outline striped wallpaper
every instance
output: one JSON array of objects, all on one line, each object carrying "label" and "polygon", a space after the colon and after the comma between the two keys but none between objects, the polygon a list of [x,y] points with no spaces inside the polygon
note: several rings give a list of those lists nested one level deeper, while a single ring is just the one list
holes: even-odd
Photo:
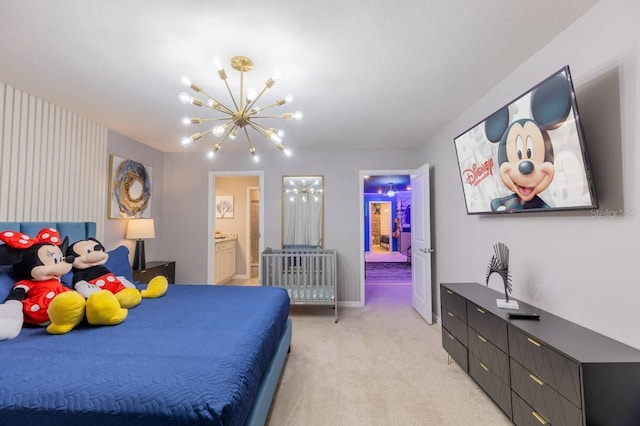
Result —
[{"label": "striped wallpaper", "polygon": [[107,128],[69,111],[0,82],[0,221],[96,221],[98,238],[102,239],[108,193]]}]

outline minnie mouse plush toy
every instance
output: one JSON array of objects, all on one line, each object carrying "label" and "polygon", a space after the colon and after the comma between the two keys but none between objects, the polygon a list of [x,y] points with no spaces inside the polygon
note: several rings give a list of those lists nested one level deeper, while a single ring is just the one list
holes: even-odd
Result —
[{"label": "minnie mouse plush toy", "polygon": [[[79,293],[63,285],[60,280],[63,275],[72,269],[72,259],[64,256],[67,244],[66,238],[60,249],[60,236],[57,230],[49,227],[41,230],[35,238],[16,231],[0,231],[0,238],[5,244],[0,246],[0,264],[12,266],[18,280],[4,305],[0,305],[0,340],[16,337],[22,328],[23,323],[38,326],[47,326],[47,332],[51,334],[63,334],[72,330],[85,316],[91,325],[113,325],[121,323],[127,317],[127,310],[121,308],[120,304],[113,294],[105,290],[95,293],[87,300]],[[22,310],[16,309],[21,304]]]}]

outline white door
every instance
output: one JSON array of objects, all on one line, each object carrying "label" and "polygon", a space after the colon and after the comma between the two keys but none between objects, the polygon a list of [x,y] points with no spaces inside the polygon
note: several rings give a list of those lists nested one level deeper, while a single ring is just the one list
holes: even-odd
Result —
[{"label": "white door", "polygon": [[411,236],[412,274],[413,278],[412,303],[413,307],[430,325],[433,321],[432,304],[431,265],[431,256],[432,252],[430,238],[430,207],[429,174],[429,164],[424,164],[411,175],[412,200],[411,211]]}]

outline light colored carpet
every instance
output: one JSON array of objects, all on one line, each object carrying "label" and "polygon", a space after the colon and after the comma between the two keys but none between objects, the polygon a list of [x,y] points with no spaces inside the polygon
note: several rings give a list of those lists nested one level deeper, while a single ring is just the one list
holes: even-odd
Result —
[{"label": "light colored carpet", "polygon": [[428,325],[409,305],[394,303],[372,303],[363,308],[343,308],[339,310],[340,320],[336,325],[333,321],[333,311],[324,307],[293,306],[291,313],[293,321],[293,339],[282,377],[275,395],[267,425],[271,426],[356,425],[412,426],[435,425],[511,425],[509,419],[456,363],[447,364],[447,355],[441,346],[441,329],[438,324]]}]

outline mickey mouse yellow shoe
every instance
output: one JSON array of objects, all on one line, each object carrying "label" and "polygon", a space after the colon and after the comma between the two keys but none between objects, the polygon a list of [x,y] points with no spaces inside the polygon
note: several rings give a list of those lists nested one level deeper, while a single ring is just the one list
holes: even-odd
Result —
[{"label": "mickey mouse yellow shoe", "polygon": [[136,306],[140,303],[142,298],[141,293],[138,289],[134,288],[126,288],[116,293],[115,295],[119,302],[121,307],[127,309],[132,308]]},{"label": "mickey mouse yellow shoe", "polygon": [[121,307],[120,303],[114,294],[107,290],[100,290],[90,295],[86,303],[86,316],[89,323],[93,325],[114,325],[119,324],[125,320],[128,314],[128,310]]},{"label": "mickey mouse yellow shoe", "polygon": [[168,288],[168,279],[164,276],[156,276],[149,282],[146,289],[141,291],[142,298],[157,298],[163,296],[167,292]]},{"label": "mickey mouse yellow shoe", "polygon": [[68,291],[59,294],[53,299],[48,308],[47,312],[51,321],[47,328],[47,332],[51,334],[65,334],[72,330],[85,317],[85,308],[86,302],[83,296],[74,291]]}]

